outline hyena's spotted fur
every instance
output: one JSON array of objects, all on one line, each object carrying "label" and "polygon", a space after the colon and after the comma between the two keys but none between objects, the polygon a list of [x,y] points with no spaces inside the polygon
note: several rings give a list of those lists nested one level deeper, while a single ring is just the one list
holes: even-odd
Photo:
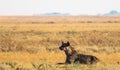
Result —
[{"label": "hyena's spotted fur", "polygon": [[59,48],[60,50],[64,50],[64,51],[66,55],[66,59],[65,63],[67,64],[76,63],[77,62],[83,64],[94,64],[98,62],[99,60],[97,57],[90,55],[78,54],[76,50],[72,47],[71,47],[69,42],[66,43],[62,42],[62,44]]}]

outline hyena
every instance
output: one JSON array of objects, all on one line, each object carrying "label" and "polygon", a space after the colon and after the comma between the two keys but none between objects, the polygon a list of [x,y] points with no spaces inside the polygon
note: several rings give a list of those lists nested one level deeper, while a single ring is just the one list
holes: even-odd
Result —
[{"label": "hyena", "polygon": [[76,50],[72,47],[71,46],[69,42],[66,43],[62,42],[62,44],[59,48],[60,50],[64,50],[64,51],[66,55],[66,59],[65,63],[68,64],[76,63],[77,62],[81,64],[94,64],[98,62],[99,60],[97,57],[90,55],[78,54]]}]

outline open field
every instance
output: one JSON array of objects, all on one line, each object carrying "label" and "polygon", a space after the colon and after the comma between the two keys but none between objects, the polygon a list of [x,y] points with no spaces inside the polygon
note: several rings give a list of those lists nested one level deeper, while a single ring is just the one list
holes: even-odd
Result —
[{"label": "open field", "polygon": [[[45,17],[43,18],[44,20],[42,21],[41,22],[41,18],[36,20],[35,22],[34,18],[27,19],[26,17],[26,21],[21,17],[20,19],[14,16],[14,20],[8,19],[8,17],[0,17],[0,69],[4,68],[7,70],[17,70],[19,67],[19,70],[119,70],[120,66],[120,24],[118,19],[120,19],[117,15],[117,19],[114,20],[114,17],[109,17],[113,20],[108,20],[108,17],[103,21],[97,17],[91,20],[90,17],[83,20],[81,20],[77,19],[76,21],[71,18],[69,20],[68,16],[66,20],[65,19],[64,21],[65,17],[61,19],[62,18],[56,17],[60,19],[58,20],[57,20],[51,17],[50,20],[46,20],[45,21]],[[80,53],[93,55],[97,57],[101,60],[99,64],[93,65],[83,65],[79,64],[67,65],[59,65],[56,63],[64,63],[66,58],[64,52],[59,50],[59,46],[61,45],[61,41],[70,41],[71,45]],[[29,20],[33,19],[33,21]],[[22,21],[19,20],[21,19]]]}]

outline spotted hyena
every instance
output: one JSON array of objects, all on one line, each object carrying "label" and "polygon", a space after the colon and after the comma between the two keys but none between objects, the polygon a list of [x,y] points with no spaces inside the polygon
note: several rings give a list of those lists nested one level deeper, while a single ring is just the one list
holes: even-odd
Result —
[{"label": "spotted hyena", "polygon": [[83,64],[94,64],[98,62],[100,60],[98,58],[92,55],[78,54],[76,50],[72,47],[71,46],[69,42],[66,43],[62,42],[62,44],[59,48],[59,49],[64,51],[66,55],[66,59],[65,63],[67,64],[76,63],[77,62]]}]

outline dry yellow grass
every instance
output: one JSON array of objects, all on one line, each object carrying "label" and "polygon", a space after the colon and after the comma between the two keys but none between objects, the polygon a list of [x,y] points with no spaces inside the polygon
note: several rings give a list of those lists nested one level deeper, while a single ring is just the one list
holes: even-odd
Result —
[{"label": "dry yellow grass", "polygon": [[[18,24],[17,22],[13,23],[12,22],[6,23],[0,23],[0,65],[4,65],[4,63],[8,62],[12,62],[6,64],[16,63],[18,64],[14,66],[16,67],[20,67],[22,65],[23,68],[34,68],[35,65],[34,64],[38,67],[40,64],[49,64],[53,65],[57,63],[63,62],[65,61],[65,57],[64,52],[61,51],[57,48],[61,45],[61,41],[70,41],[71,45],[80,53],[94,55],[100,59],[101,60],[100,64],[92,68],[94,68],[102,66],[105,66],[109,68],[109,66],[112,67],[113,65],[115,68],[119,68],[120,66],[120,30],[120,23],[93,23],[65,22],[57,22],[59,21],[52,23],[41,23],[43,22],[35,23],[24,23],[26,22],[20,23]],[[60,65],[57,69],[59,68],[62,69]],[[4,18],[0,18],[2,21],[3,19]],[[55,65],[53,68],[58,66]],[[84,65],[83,66],[83,68],[86,68]],[[101,68],[100,70],[102,70],[102,67]],[[88,67],[89,69],[89,64]],[[114,66],[115,65],[116,65],[118,66]],[[69,69],[70,70],[73,68]]]},{"label": "dry yellow grass", "polygon": [[26,23],[20,23],[19,25],[16,23],[17,24],[13,23],[0,24],[1,29],[0,27],[1,30],[4,29],[4,31],[21,32],[33,31],[38,32],[36,31],[47,32],[58,32],[63,31],[61,32],[68,31],[95,31],[93,30],[100,31],[119,31],[120,30],[119,26],[120,28],[120,24],[118,23],[73,23],[75,22],[71,23],[58,23],[60,22],[52,24],[46,23],[42,23],[36,24],[28,23],[30,24]]},{"label": "dry yellow grass", "polygon": [[[2,52],[4,53],[0,53],[0,59],[1,61],[0,62],[14,62],[29,63],[33,62],[38,63],[42,63],[46,62],[55,64],[58,63],[64,63],[65,61],[66,56],[65,55],[63,52],[57,53],[42,52],[36,53],[31,54],[26,52],[15,52],[17,53],[13,52],[8,52],[10,53]],[[92,53],[90,54],[96,56],[102,61],[100,62],[104,62],[106,64],[117,64],[117,62],[120,62],[119,60],[120,56],[120,53],[112,53],[108,55],[109,54],[98,54]]]},{"label": "dry yellow grass", "polygon": [[[88,70],[92,69],[94,70],[99,69],[97,70],[101,69],[100,70],[104,69],[102,70],[109,69],[114,69],[112,70],[116,69],[118,70],[120,66],[119,67],[119,63],[120,53],[107,54],[90,54],[93,55],[97,56],[100,60],[100,63],[96,65],[79,65],[78,63],[77,67],[71,66],[73,65],[69,66],[65,66],[67,67],[65,68],[62,67],[64,66],[63,64],[61,68],[61,65],[55,65],[58,63],[64,63],[65,61],[65,56],[63,52],[59,53],[52,53],[46,52],[46,53],[44,52],[43,54],[43,52],[31,54],[26,52],[21,52],[13,53],[15,52],[11,52],[7,53],[0,53],[0,61],[1,59],[0,63],[1,62],[3,63],[1,64],[0,65],[3,65],[5,63],[12,63],[12,64],[16,63],[16,66],[15,64],[13,69],[12,67],[12,70],[16,68],[22,68],[26,70],[28,70],[24,68],[26,68],[34,70],[34,69],[36,70],[40,67],[38,66],[44,64],[50,65],[53,67],[48,69],[50,70],[54,70],[52,68],[59,70],[59,69],[66,70],[66,68],[67,68],[71,70],[84,70],[88,69]],[[34,68],[33,64],[37,66],[37,68]],[[8,64],[5,65],[8,66]],[[78,69],[79,68],[81,69]]]}]

